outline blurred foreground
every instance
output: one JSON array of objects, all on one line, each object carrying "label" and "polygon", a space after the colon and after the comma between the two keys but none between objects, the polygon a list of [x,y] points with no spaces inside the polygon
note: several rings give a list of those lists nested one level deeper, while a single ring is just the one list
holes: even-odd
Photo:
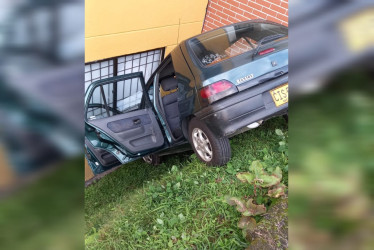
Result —
[{"label": "blurred foreground", "polygon": [[0,2],[0,177],[0,249],[70,249],[83,248],[83,183],[84,177],[83,144],[84,48],[84,2],[75,0],[56,1],[18,0]]},{"label": "blurred foreground", "polygon": [[291,94],[289,132],[290,167],[289,178],[289,240],[292,249],[371,249],[374,245],[373,237],[374,233],[373,181],[374,173],[374,97],[374,10],[373,1],[291,1],[289,9],[290,13],[290,85]]},{"label": "blurred foreground", "polygon": [[289,237],[292,248],[299,249],[368,249],[374,245],[373,237],[374,229],[373,198],[374,190],[372,182],[374,175],[374,161],[373,157],[374,143],[374,101],[372,97],[374,93],[374,81],[372,72],[358,70],[352,71],[337,77],[329,83],[328,87],[319,93],[305,97],[301,100],[295,100],[290,111],[290,132],[289,213]]},{"label": "blurred foreground", "polygon": [[0,132],[1,154],[5,156],[1,162],[1,175],[7,177],[1,179],[0,190],[0,197],[38,178],[55,166],[67,159],[82,154],[83,128],[82,118],[84,89],[83,85],[84,49],[84,4],[80,1],[28,1],[10,1],[2,2],[2,9],[0,19],[0,106]]}]

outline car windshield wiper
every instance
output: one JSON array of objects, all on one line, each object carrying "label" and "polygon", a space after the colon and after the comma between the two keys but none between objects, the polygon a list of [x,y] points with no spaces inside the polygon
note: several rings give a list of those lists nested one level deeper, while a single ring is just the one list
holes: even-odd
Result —
[{"label": "car windshield wiper", "polygon": [[253,59],[257,54],[262,46],[265,44],[275,40],[286,36],[285,34],[277,34],[273,35],[267,36],[261,39],[257,42],[257,46],[252,56]]}]

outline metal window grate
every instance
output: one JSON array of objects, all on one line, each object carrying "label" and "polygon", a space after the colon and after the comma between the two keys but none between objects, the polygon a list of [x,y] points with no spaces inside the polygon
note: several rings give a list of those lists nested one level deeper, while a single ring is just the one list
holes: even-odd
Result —
[{"label": "metal window grate", "polygon": [[[120,75],[142,71],[146,82],[151,75],[161,62],[164,50],[165,49],[157,49],[140,53],[123,56],[112,58],[90,63],[85,64],[85,90],[93,82],[97,80],[104,79],[116,75]],[[114,71],[115,67],[117,69],[115,73]]]},{"label": "metal window grate", "polygon": [[[98,80],[118,75],[122,75],[142,71],[146,82],[159,65],[162,59],[164,51],[163,49],[158,49],[140,53],[117,57],[85,64],[85,91],[91,83]],[[124,82],[118,82],[117,97],[117,101],[123,101],[123,103],[130,99],[129,97],[137,95],[141,89],[140,82],[134,79],[135,80],[128,80],[123,84],[120,84]],[[89,112],[89,115],[100,116],[104,116],[102,109],[94,109]],[[90,102],[102,100],[101,91],[95,91],[92,99]],[[109,84],[104,87],[105,95],[108,97],[113,88],[113,84]],[[108,104],[112,104],[113,102],[112,98],[106,100]]]}]

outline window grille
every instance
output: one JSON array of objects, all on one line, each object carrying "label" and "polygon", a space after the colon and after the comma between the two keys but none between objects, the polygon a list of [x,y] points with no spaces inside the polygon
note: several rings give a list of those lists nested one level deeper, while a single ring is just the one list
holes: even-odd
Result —
[{"label": "window grille", "polygon": [[[162,59],[164,51],[163,49],[158,49],[140,53],[122,56],[103,60],[85,64],[85,91],[91,83],[98,80],[118,75],[122,75],[142,71],[146,82],[159,65]],[[124,104],[128,102],[137,96],[141,96],[141,86],[139,81],[131,80],[127,80],[123,85],[123,81],[117,82],[117,102]],[[109,105],[113,103],[113,99],[111,94],[113,90],[114,84],[108,84],[103,86],[106,99],[106,101]],[[105,117],[104,110],[100,108],[95,109],[90,109],[87,117]],[[103,101],[100,90],[98,89],[93,92],[93,98],[91,98],[90,103],[102,103]],[[120,108],[125,110],[125,107]]]}]

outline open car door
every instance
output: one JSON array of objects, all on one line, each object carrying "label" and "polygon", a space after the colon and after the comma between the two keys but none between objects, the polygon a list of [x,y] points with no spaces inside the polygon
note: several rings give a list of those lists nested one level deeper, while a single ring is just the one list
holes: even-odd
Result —
[{"label": "open car door", "polygon": [[85,139],[86,157],[92,170],[96,174],[106,171],[115,166],[129,162],[151,153],[166,146],[165,144],[164,135],[147,92],[145,92],[145,85],[142,72],[138,72],[109,78],[92,83],[87,90],[85,100],[85,108],[86,134]]}]

